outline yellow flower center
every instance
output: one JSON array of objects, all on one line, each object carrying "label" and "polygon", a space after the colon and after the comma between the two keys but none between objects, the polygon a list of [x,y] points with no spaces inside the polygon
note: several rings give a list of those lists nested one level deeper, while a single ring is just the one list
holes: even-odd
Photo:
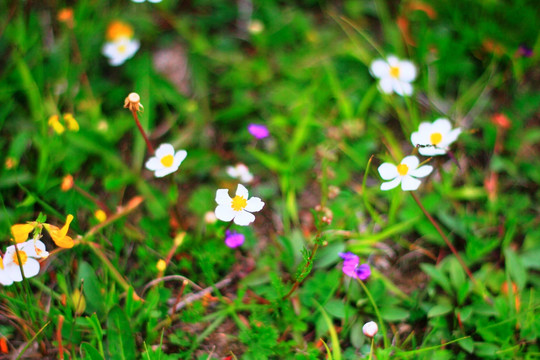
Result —
[{"label": "yellow flower center", "polygon": [[[18,252],[19,254],[20,259],[22,263],[23,266],[27,261],[28,256],[27,255],[24,251],[19,250]],[[16,251],[13,255],[13,262],[17,265],[19,265],[18,256],[17,258],[17,253]]]},{"label": "yellow flower center", "polygon": [[119,45],[117,49],[118,49],[118,52],[122,54],[126,52],[127,48],[126,45]]},{"label": "yellow flower center", "polygon": [[398,173],[402,176],[404,176],[408,173],[409,169],[407,165],[403,164],[399,164],[397,167],[397,169]]},{"label": "yellow flower center", "polygon": [[247,205],[247,201],[244,197],[236,195],[232,200],[232,202],[231,206],[234,211],[239,211],[244,209]]},{"label": "yellow flower center", "polygon": [[400,73],[400,69],[399,68],[395,66],[391,66],[389,71],[391,76],[395,78],[398,78]]},{"label": "yellow flower center", "polygon": [[436,145],[440,143],[442,139],[442,135],[440,133],[436,132],[437,133],[432,133],[430,137],[431,143],[434,145]]},{"label": "yellow flower center", "polygon": [[3,270],[4,269],[3,260],[0,256],[0,269]]},{"label": "yellow flower center", "polygon": [[169,167],[172,166],[174,158],[172,155],[167,155],[161,158],[161,162],[165,167]]}]

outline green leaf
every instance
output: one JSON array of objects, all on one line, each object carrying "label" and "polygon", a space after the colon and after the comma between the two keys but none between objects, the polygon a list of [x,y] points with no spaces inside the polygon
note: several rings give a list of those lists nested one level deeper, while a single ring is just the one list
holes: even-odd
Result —
[{"label": "green leaf", "polygon": [[135,359],[136,350],[134,336],[131,329],[129,320],[123,311],[119,306],[114,306],[109,313],[109,317],[107,321],[108,346],[110,355],[112,359],[127,360]]},{"label": "green leaf", "polygon": [[82,262],[79,268],[78,278],[82,281],[84,280],[83,292],[85,296],[87,307],[86,309],[87,313],[95,312],[99,315],[103,315],[105,312],[105,305],[104,298],[101,292],[102,288],[98,278],[96,275],[96,271],[86,262]]},{"label": "green leaf", "polygon": [[453,307],[449,304],[438,304],[431,308],[428,312],[427,316],[430,318],[441,316],[447,314],[452,311]]},{"label": "green leaf", "polygon": [[402,308],[396,307],[384,307],[386,308],[382,308],[380,312],[383,319],[390,322],[394,322],[403,320],[409,317],[409,312],[406,310]]},{"label": "green leaf", "polygon": [[472,339],[471,338],[467,338],[457,343],[464,349],[464,350],[471,354],[473,353],[474,347],[474,343]]},{"label": "green leaf", "polygon": [[81,348],[85,355],[84,358],[88,358],[91,360],[104,360],[104,359],[101,355],[98,350],[88,343],[82,343]]},{"label": "green leaf", "polygon": [[428,275],[440,286],[444,289],[446,293],[451,294],[452,294],[452,291],[449,285],[449,281],[442,271],[438,269],[434,266],[430,264],[428,264],[422,263],[424,264],[420,264],[421,269]]},{"label": "green leaf", "polygon": [[512,279],[518,287],[518,289],[523,289],[527,281],[527,274],[524,266],[521,260],[515,252],[509,248],[505,248],[504,252],[506,260],[506,267]]}]

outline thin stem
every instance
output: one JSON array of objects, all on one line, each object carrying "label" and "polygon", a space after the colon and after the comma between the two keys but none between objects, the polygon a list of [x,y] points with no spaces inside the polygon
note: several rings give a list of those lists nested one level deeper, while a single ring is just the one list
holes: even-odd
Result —
[{"label": "thin stem", "polygon": [[132,109],[131,111],[137,126],[139,130],[145,141],[151,155],[152,155],[156,152],[155,151],[146,134],[146,133],[142,127],[138,117],[137,112],[135,109]]},{"label": "thin stem", "polygon": [[443,232],[439,225],[435,220],[427,211],[420,201],[417,195],[413,192],[410,193],[420,208],[428,219],[433,225],[439,234],[443,239],[452,252],[456,257],[458,261],[469,277],[475,286],[477,285],[476,279],[474,277],[472,273],[455,248]]},{"label": "thin stem", "polygon": [[[316,242],[310,256],[306,262],[302,271],[303,272],[304,271],[310,266],[317,251],[319,246],[318,242]],[[296,280],[289,292],[281,299],[286,299],[290,297],[298,287],[301,283],[304,280],[300,281]],[[317,240],[320,236],[320,230],[317,236]]]},{"label": "thin stem", "polygon": [[372,337],[371,340],[371,345],[370,349],[369,360],[373,360],[372,359],[374,348],[374,337]]},{"label": "thin stem", "polygon": [[389,348],[389,343],[386,332],[386,329],[381,316],[378,308],[370,292],[362,280],[358,279],[357,279],[359,283],[368,297],[368,298],[374,309],[383,335],[384,344],[385,348]]}]

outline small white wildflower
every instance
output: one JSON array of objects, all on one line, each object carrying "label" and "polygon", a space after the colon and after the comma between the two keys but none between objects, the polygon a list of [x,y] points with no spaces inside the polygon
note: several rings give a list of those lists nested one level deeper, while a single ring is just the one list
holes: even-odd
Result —
[{"label": "small white wildflower", "polygon": [[215,210],[215,214],[218,219],[227,222],[233,220],[235,224],[242,226],[247,226],[255,220],[255,216],[250,212],[259,212],[264,206],[264,202],[262,202],[260,198],[256,197],[249,198],[248,190],[241,184],[239,184],[234,198],[230,197],[227,189],[221,189],[217,190],[215,199],[218,205]]},{"label": "small white wildflower", "polygon": [[415,66],[412,62],[405,60],[400,60],[394,56],[389,56],[386,60],[380,59],[373,61],[370,67],[371,74],[375,77],[379,79],[379,86],[382,92],[389,94],[394,92],[402,96],[406,95],[409,96],[413,93],[413,88],[410,82],[414,81],[417,75],[417,71]]},{"label": "small white wildflower", "polygon": [[240,180],[240,182],[245,183],[249,183],[253,180],[253,176],[246,165],[240,163],[234,166],[228,166],[226,170],[227,174],[231,177]]},{"label": "small white wildflower", "polygon": [[380,189],[384,191],[392,189],[396,187],[401,183],[402,190],[407,191],[415,190],[420,186],[421,181],[415,178],[422,178],[432,173],[433,167],[429,165],[425,165],[418,167],[419,161],[416,156],[408,156],[403,159],[399,165],[395,165],[390,163],[384,163],[379,166],[378,170],[381,177],[385,180],[390,180],[392,181],[382,183]]},{"label": "small white wildflower", "polygon": [[460,127],[453,129],[449,120],[444,118],[439,118],[432,123],[424,122],[421,123],[417,132],[414,132],[411,136],[411,141],[414,146],[417,147],[420,154],[426,156],[444,155],[448,151],[448,147],[456,140],[462,131]]},{"label": "small white wildflower", "polygon": [[155,156],[150,158],[145,165],[148,170],[155,171],[155,177],[163,177],[176,171],[187,155],[187,151],[181,150],[175,153],[174,147],[171,144],[165,143],[159,146],[155,152]]},{"label": "small white wildflower", "polygon": [[102,49],[103,55],[109,58],[109,64],[112,66],[118,66],[124,63],[128,59],[132,57],[136,53],[140,46],[140,42],[136,39],[133,39],[128,37],[122,36],[112,41],[105,43]]}]

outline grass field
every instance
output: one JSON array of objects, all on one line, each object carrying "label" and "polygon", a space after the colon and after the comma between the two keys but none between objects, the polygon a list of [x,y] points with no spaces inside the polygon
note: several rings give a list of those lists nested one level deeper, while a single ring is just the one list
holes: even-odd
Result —
[{"label": "grass field", "polygon": [[0,359],[436,359],[540,359],[540,206],[540,68],[539,7],[535,1],[466,1],[248,0],[30,1],[6,0],[0,2],[0,240]]}]

